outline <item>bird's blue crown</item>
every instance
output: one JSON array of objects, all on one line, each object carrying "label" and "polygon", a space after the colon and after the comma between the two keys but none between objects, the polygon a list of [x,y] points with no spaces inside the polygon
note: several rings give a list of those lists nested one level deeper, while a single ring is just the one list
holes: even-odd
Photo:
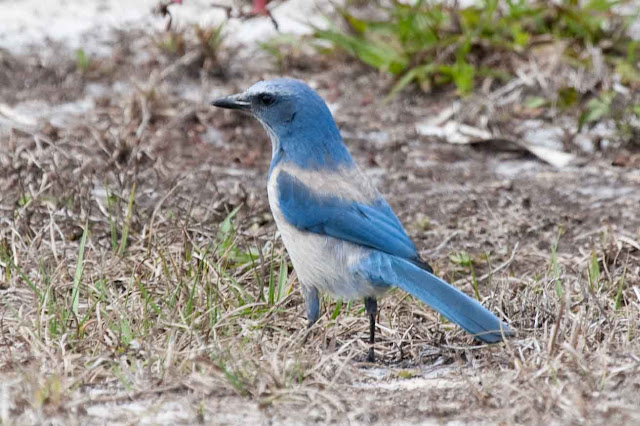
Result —
[{"label": "bird's blue crown", "polygon": [[306,84],[298,80],[287,78],[279,78],[255,83],[244,94],[245,98],[251,102],[251,111],[266,129],[272,139],[273,149],[272,168],[279,162],[291,162],[301,168],[318,170],[354,167],[354,163],[345,145],[329,109],[322,98]]}]

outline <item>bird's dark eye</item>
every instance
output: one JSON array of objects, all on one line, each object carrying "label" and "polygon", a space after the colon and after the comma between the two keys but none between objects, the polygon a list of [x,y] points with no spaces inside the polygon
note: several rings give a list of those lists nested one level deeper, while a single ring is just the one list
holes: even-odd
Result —
[{"label": "bird's dark eye", "polygon": [[260,103],[264,106],[268,106],[272,105],[275,101],[275,96],[271,94],[267,93],[263,93],[258,96],[258,99]]}]

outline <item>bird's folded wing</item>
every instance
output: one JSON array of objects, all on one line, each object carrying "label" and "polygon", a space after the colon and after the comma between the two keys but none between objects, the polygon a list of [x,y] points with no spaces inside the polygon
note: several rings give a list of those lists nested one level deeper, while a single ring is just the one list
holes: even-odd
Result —
[{"label": "bird's folded wing", "polygon": [[285,172],[280,172],[277,178],[278,200],[280,209],[285,219],[298,229],[344,240],[407,259],[421,266],[428,267],[420,260],[414,245],[408,237],[399,221],[385,200],[380,197],[370,203],[361,203],[343,199],[339,197],[317,194],[293,176]]}]

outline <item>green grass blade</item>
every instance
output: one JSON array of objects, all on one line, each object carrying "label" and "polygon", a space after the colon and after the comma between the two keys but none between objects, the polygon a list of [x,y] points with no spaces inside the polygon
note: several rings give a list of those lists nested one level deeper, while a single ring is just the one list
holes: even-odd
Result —
[{"label": "green grass blade", "polygon": [[161,315],[161,310],[155,302],[145,287],[140,280],[134,280],[137,285],[145,301],[147,306],[151,306],[151,307],[157,315]]},{"label": "green grass blade", "polygon": [[331,315],[331,320],[335,320],[339,315],[340,314],[343,303],[344,302],[340,299],[338,299],[336,303],[335,309],[333,311]]},{"label": "green grass blade", "polygon": [[115,197],[108,188],[107,191],[107,208],[109,216],[109,224],[111,243],[112,250],[115,252],[118,248],[117,233],[117,222],[115,212],[115,208],[117,204]]},{"label": "green grass blade", "polygon": [[78,257],[75,271],[74,275],[72,295],[72,310],[75,316],[78,317],[79,294],[80,284],[81,284],[84,267],[84,256],[85,248],[88,232],[88,220],[85,225],[82,237],[80,243]]},{"label": "green grass blade", "polygon": [[277,300],[278,302],[283,299],[286,295],[286,291],[285,286],[288,280],[288,263],[284,254],[283,253],[281,260],[278,281]]},{"label": "green grass blade", "polygon": [[430,65],[426,65],[414,68],[405,73],[396,83],[391,90],[385,99],[387,101],[394,97],[394,96],[408,85],[415,80],[421,81],[427,78],[432,75],[435,70],[435,66],[432,64],[428,64]]},{"label": "green grass blade", "polygon": [[269,268],[268,303],[269,305],[273,305],[275,298],[275,291],[274,268],[274,258],[273,260],[275,244],[272,244],[271,247],[269,263]]},{"label": "green grass blade", "polygon": [[558,299],[562,299],[563,291],[562,283],[560,279],[560,267],[559,267],[557,251],[560,237],[564,231],[559,230],[557,240],[552,244],[551,251],[551,264],[553,276],[555,283],[555,288]]},{"label": "green grass blade", "polygon": [[597,256],[595,252],[592,252],[588,270],[589,282],[591,289],[595,291],[596,290],[600,280],[600,269]]},{"label": "green grass blade", "polygon": [[119,250],[119,254],[123,254],[125,251],[127,246],[133,208],[134,197],[136,189],[136,183],[134,182],[130,193],[129,198],[126,217],[125,222],[123,228]]},{"label": "green grass blade", "polygon": [[13,259],[11,259],[9,264],[20,276],[24,280],[28,286],[37,296],[41,303],[44,301],[44,296],[42,293],[29,277],[24,273],[20,267],[13,262]]},{"label": "green grass blade", "polygon": [[627,270],[627,266],[625,265],[622,276],[619,282],[615,299],[615,308],[616,312],[620,308],[622,299],[623,290],[625,286],[626,276]]}]

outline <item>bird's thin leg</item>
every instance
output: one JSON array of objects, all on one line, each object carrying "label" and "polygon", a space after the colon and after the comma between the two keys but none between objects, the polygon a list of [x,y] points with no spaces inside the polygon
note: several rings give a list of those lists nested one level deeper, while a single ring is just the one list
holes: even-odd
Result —
[{"label": "bird's thin leg", "polygon": [[312,287],[303,286],[303,293],[305,301],[306,308],[306,312],[308,321],[307,331],[303,339],[303,343],[307,343],[306,342],[310,335],[310,330],[314,323],[318,320],[320,312],[319,297],[318,292],[316,288]]},{"label": "bird's thin leg", "polygon": [[308,323],[308,328],[311,328],[318,319],[320,315],[320,307],[318,291],[315,287],[309,287],[303,286],[303,294],[305,302],[306,307],[306,311]]},{"label": "bird's thin leg", "polygon": [[365,305],[365,309],[369,317],[370,323],[370,333],[369,340],[370,346],[367,358],[367,362],[374,362],[375,360],[374,348],[375,338],[375,324],[377,313],[377,299],[374,297],[366,297],[364,300]]}]

